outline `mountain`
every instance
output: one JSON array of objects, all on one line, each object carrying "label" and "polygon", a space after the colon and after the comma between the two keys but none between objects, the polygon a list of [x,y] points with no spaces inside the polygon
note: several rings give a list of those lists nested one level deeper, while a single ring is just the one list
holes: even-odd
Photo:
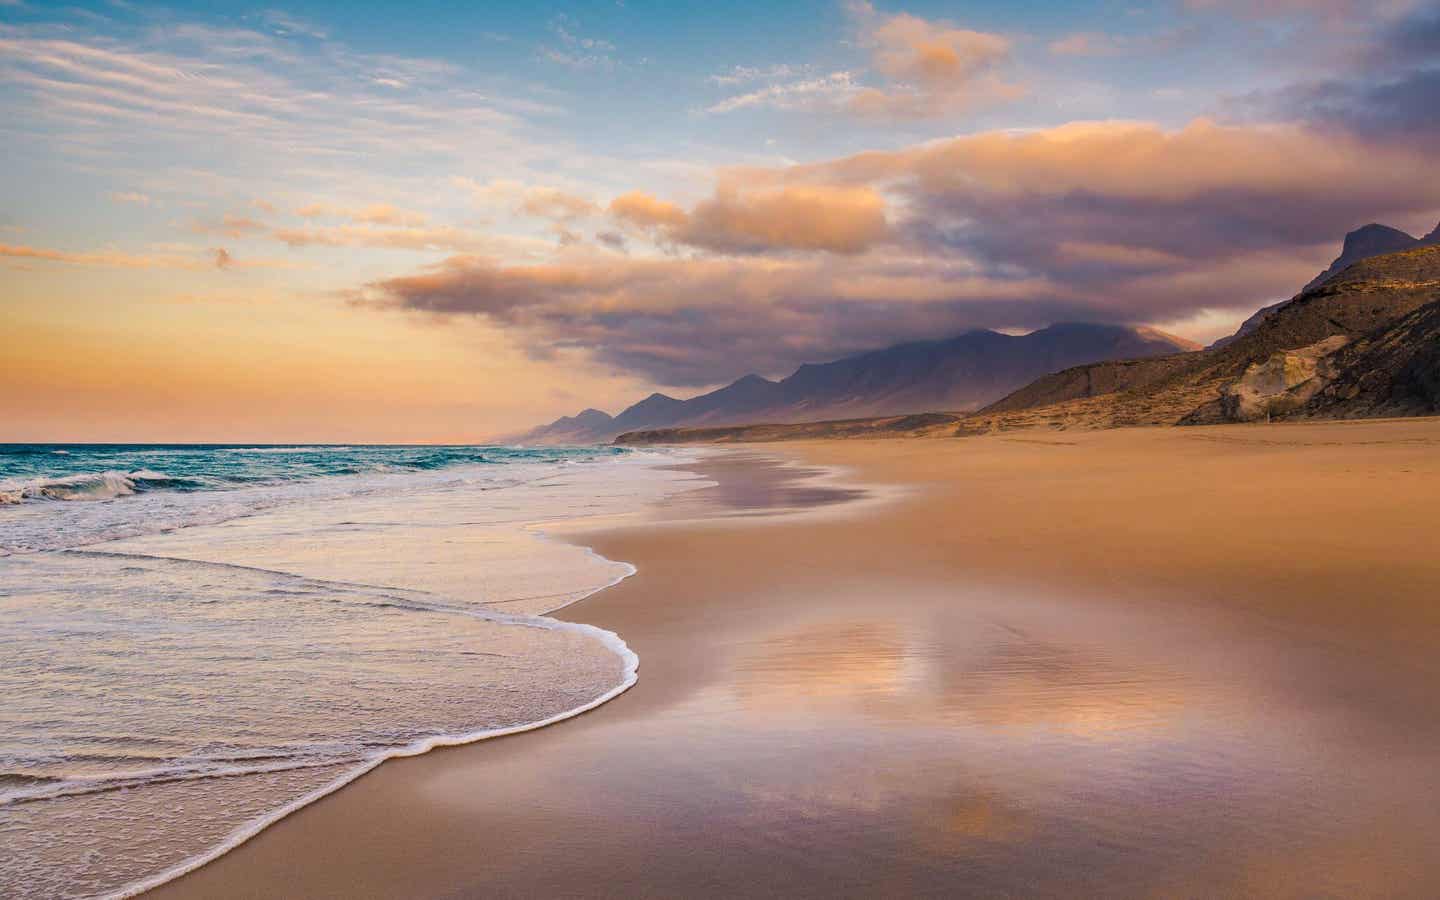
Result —
[{"label": "mountain", "polygon": [[[1326,270],[1315,277],[1302,291],[1315,288],[1353,264],[1375,256],[1440,244],[1440,224],[1425,237],[1417,239],[1406,232],[1382,224],[1372,223],[1345,234],[1341,252]],[[1263,307],[1242,323],[1234,334],[1220,339],[1210,345],[1210,349],[1222,347],[1257,328],[1268,314],[1288,301],[1281,301]]]},{"label": "mountain", "polygon": [[1420,240],[1403,231],[1377,223],[1371,223],[1348,233],[1344,239],[1341,253],[1327,269],[1306,285],[1305,290],[1316,287],[1354,263],[1376,256],[1410,249],[1422,245]]},{"label": "mountain", "polygon": [[566,416],[531,431],[520,440],[530,443],[562,444],[588,443],[592,440],[591,435],[609,430],[614,420],[610,415],[597,409],[589,408],[574,416]]},{"label": "mountain", "polygon": [[715,391],[684,400],[656,393],[611,418],[593,410],[549,424],[516,439],[523,443],[580,443],[607,441],[622,433],[672,427],[723,426],[757,422],[790,423],[939,411],[970,411],[996,399],[1037,377],[1067,367],[1104,360],[1152,357],[1197,349],[1195,344],[1151,329],[1101,324],[1060,323],[1020,337],[982,329],[945,340],[910,342],[821,364],[804,364],[787,378],[775,381],[751,374]]},{"label": "mountain", "polygon": [[[1411,353],[1423,369],[1426,350],[1413,342],[1422,340],[1424,325],[1386,337],[1391,329],[1421,308],[1440,300],[1440,244],[1363,259],[1271,310],[1255,328],[1226,344],[1197,353],[1119,363],[1090,364],[1045,376],[965,419],[960,430],[968,433],[1029,427],[1110,427],[1141,424],[1211,424],[1301,413],[1326,385],[1371,384],[1364,371],[1395,372],[1393,379],[1408,378]],[[1350,359],[1350,346],[1388,354],[1359,363]],[[1378,388],[1374,408],[1383,408],[1392,388]],[[1394,391],[1406,390],[1398,380]]]}]

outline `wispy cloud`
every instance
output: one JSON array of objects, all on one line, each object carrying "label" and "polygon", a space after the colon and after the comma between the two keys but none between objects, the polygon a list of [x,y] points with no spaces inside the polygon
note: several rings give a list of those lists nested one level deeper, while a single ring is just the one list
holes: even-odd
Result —
[{"label": "wispy cloud", "polygon": [[540,50],[542,58],[576,70],[595,69],[612,69],[620,65],[615,53],[617,47],[610,41],[580,34],[578,22],[563,12],[552,19],[549,27],[559,44],[543,46]]},{"label": "wispy cloud", "polygon": [[[751,108],[837,113],[880,119],[915,119],[942,116],[1021,96],[1025,88],[1005,79],[1001,73],[1011,54],[1012,42],[1002,35],[966,29],[944,21],[933,21],[906,13],[884,15],[864,0],[855,0],[847,8],[857,32],[856,44],[868,53],[868,69],[838,71],[825,76],[781,81],[721,100],[706,107],[709,113],[728,113]],[[793,70],[785,67],[767,70],[737,68],[732,75],[712,76],[712,82],[726,87],[756,80],[784,77]]]},{"label": "wispy cloud", "polygon": [[1111,57],[1134,56],[1174,51],[1196,40],[1201,32],[1197,27],[1185,26],[1151,34],[1116,34],[1094,31],[1076,32],[1051,42],[1048,46],[1049,53],[1061,56],[1092,57]]},{"label": "wispy cloud", "polygon": [[273,9],[260,12],[258,19],[265,28],[273,33],[283,37],[298,36],[321,40],[328,39],[327,30],[282,11]]},{"label": "wispy cloud", "polygon": [[813,110],[842,108],[862,90],[853,72],[838,71],[820,77],[769,85],[752,91],[726,98],[705,108],[708,113],[722,114],[750,108],[769,108],[781,110]]},{"label": "wispy cloud", "polygon": [[148,207],[155,202],[153,198],[146,194],[132,191],[125,191],[121,192],[111,192],[110,197],[115,203],[129,204]]},{"label": "wispy cloud", "polygon": [[813,73],[815,67],[808,65],[777,64],[764,67],[754,67],[737,65],[725,72],[709,76],[707,80],[712,84],[729,87],[759,81],[766,81],[782,79],[793,79],[807,77]]},{"label": "wispy cloud", "polygon": [[214,248],[201,252],[132,253],[116,250],[72,251],[17,245],[0,245],[0,257],[40,261],[48,263],[89,267],[135,269],[199,270],[215,268],[272,268],[287,269],[304,268],[301,264],[290,260],[262,259],[236,260],[225,248]]},{"label": "wispy cloud", "polygon": [[[241,29],[219,29],[182,23],[151,28],[126,40],[96,36],[50,36],[41,29],[16,27],[0,32],[0,77],[13,86],[10,120],[28,139],[60,155],[83,155],[88,167],[102,166],[107,158],[118,168],[139,157],[208,160],[214,168],[271,173],[309,169],[341,186],[374,175],[373,159],[383,158],[391,168],[433,166],[436,160],[465,160],[479,148],[521,160],[532,153],[522,117],[504,109],[504,101],[465,83],[448,63],[391,56],[367,56],[325,43],[303,49],[272,35]],[[284,160],[284,166],[255,165],[254,160]]]}]

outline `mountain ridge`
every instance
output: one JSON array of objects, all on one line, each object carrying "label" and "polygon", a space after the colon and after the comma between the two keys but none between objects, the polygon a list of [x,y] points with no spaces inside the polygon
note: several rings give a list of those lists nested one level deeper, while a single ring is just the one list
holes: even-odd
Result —
[{"label": "mountain ridge", "polygon": [[1145,357],[1199,349],[1191,342],[1145,327],[1073,322],[1057,323],[1022,336],[981,329],[971,330],[947,339],[907,342],[822,363],[806,363],[778,382],[752,373],[716,390],[683,400],[657,392],[610,418],[596,410],[562,418],[514,439],[521,443],[581,443],[610,440],[618,434],[667,427],[725,426],[758,421],[790,423],[881,415],[900,415],[933,411],[960,412],[976,409],[1046,372],[1104,359]]}]

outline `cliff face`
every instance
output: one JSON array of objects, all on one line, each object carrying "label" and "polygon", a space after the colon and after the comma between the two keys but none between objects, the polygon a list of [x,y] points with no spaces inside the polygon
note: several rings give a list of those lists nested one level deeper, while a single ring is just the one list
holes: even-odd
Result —
[{"label": "cliff face", "polygon": [[1305,403],[1289,415],[1294,418],[1354,418],[1440,414],[1440,300],[1415,310],[1391,325],[1348,346],[1330,360],[1334,372]]}]

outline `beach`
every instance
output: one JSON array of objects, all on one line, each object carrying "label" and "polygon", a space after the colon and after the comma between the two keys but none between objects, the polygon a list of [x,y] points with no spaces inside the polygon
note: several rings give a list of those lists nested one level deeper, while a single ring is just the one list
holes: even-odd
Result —
[{"label": "beach", "polygon": [[556,614],[617,633],[641,659],[637,685],[594,711],[539,731],[387,762],[348,787],[297,812],[211,864],[154,891],[155,897],[771,896],[973,895],[978,896],[1432,896],[1440,889],[1439,730],[1435,717],[1440,582],[1433,514],[1440,491],[1440,421],[1412,421],[1016,435],[953,440],[819,442],[748,448],[686,466],[718,484],[658,502],[646,518],[563,536],[639,573]]}]

